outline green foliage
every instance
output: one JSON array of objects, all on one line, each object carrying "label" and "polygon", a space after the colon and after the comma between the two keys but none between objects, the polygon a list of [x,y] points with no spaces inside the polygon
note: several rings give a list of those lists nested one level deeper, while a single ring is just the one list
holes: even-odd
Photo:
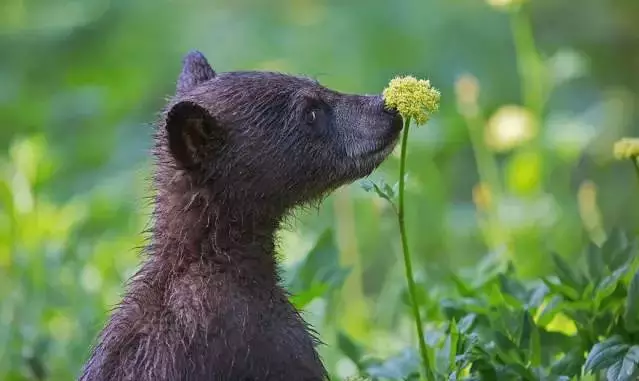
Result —
[{"label": "green foliage", "polygon": [[[264,69],[307,74],[340,91],[376,93],[396,74],[411,74],[431,80],[443,93],[441,111],[426,128],[411,131],[406,196],[406,222],[418,288],[417,294],[432,363],[439,379],[548,379],[569,375],[582,380],[635,378],[638,317],[634,240],[639,213],[632,165],[610,164],[611,142],[636,131],[639,75],[633,59],[639,52],[633,41],[639,33],[637,0],[599,1],[539,0],[523,2],[520,13],[497,12],[483,0],[367,1],[286,0],[271,2],[226,0],[181,2],[104,0],[60,1],[3,0],[0,10],[0,236],[0,380],[74,380],[97,333],[139,262],[148,213],[150,123],[174,85],[182,55],[190,49],[202,49],[216,70]],[[282,273],[294,301],[328,344],[319,348],[333,378],[359,372],[372,380],[416,379],[420,364],[392,206],[351,187],[328,199],[318,211],[296,213],[294,230],[282,238]],[[395,204],[398,185],[369,182],[364,187]],[[396,180],[397,157],[391,156],[374,176]],[[492,141],[512,137],[512,131],[531,133],[528,142]],[[606,240],[603,224],[623,226],[629,233],[611,232]],[[586,236],[597,242],[579,251]],[[514,105],[519,112],[496,118]],[[562,255],[546,255],[547,247]]]},{"label": "green foliage", "polygon": [[339,266],[338,248],[335,243],[332,230],[326,230],[319,238],[315,245],[304,258],[303,260],[289,268],[285,275],[288,280],[286,283],[288,289],[292,294],[291,301],[295,304],[297,308],[301,309],[316,298],[325,296],[331,291],[339,289],[348,275],[350,269]]},{"label": "green foliage", "polygon": [[[553,253],[549,255],[554,264],[554,274],[534,281],[521,282],[511,264],[498,273],[477,274],[480,282],[451,275],[452,290],[449,296],[439,299],[433,297],[424,299],[439,306],[439,318],[435,329],[429,334],[436,339],[429,342],[437,380],[570,380],[583,378],[590,374],[600,376],[607,380],[633,380],[639,377],[639,340],[636,309],[639,302],[639,258],[634,240],[630,241],[622,232],[614,231],[601,247],[591,244],[585,250],[586,263],[582,266],[569,266],[562,257]],[[348,357],[356,363],[361,373],[374,379],[406,379],[415,375],[417,367],[415,357],[411,363],[407,354],[371,364],[362,365],[362,349],[342,337],[340,347]],[[432,306],[420,306],[426,310]]]}]

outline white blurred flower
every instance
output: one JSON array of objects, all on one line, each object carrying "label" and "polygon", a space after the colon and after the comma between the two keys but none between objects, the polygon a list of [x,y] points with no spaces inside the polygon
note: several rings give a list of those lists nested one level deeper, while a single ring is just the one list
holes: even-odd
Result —
[{"label": "white blurred flower", "polygon": [[506,9],[511,6],[518,5],[524,2],[526,0],[486,0],[487,3],[491,6],[498,9]]},{"label": "white blurred flower", "polygon": [[93,293],[99,291],[102,285],[103,281],[102,276],[100,272],[96,267],[90,265],[86,265],[83,269],[81,273],[80,281],[83,288],[87,291]]},{"label": "white blurred flower", "polygon": [[597,128],[586,115],[554,114],[549,116],[545,124],[544,137],[547,145],[563,157],[569,159],[576,159],[583,151],[591,141],[597,137]]},{"label": "white blurred flower", "polygon": [[500,200],[497,206],[499,219],[503,226],[507,227],[512,230],[526,229],[532,227],[549,227],[556,223],[560,213],[562,212],[561,208],[552,195],[548,194],[542,194],[535,198],[506,197]]},{"label": "white blurred flower", "polygon": [[588,71],[588,58],[576,51],[571,49],[562,49],[549,58],[547,62],[554,85],[556,86],[574,79],[584,76]]},{"label": "white blurred flower", "polygon": [[484,136],[487,146],[496,151],[507,151],[517,147],[528,141],[536,137],[538,130],[535,118],[531,112],[525,108],[514,105],[506,105],[497,110],[489,120],[486,127]]}]

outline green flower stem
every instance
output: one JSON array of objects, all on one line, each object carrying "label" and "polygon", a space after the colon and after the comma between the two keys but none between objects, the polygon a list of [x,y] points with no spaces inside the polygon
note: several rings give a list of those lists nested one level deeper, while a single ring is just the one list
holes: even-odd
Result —
[{"label": "green flower stem", "polygon": [[523,7],[518,7],[511,11],[511,28],[513,36],[517,59],[518,70],[522,87],[522,95],[525,106],[538,116],[542,115],[545,102],[546,92],[546,79],[544,71],[544,64],[536,47],[534,35],[530,21]]},{"label": "green flower stem", "polygon": [[478,173],[480,181],[486,184],[491,194],[492,201],[488,207],[487,213],[488,231],[487,243],[493,250],[506,242],[508,237],[506,232],[501,225],[498,214],[498,203],[503,193],[498,166],[495,157],[485,145],[482,134],[484,126],[484,121],[478,116],[472,116],[466,118],[469,136],[474,154]]},{"label": "green flower stem", "polygon": [[[548,99],[549,87],[548,79],[544,62],[537,48],[532,24],[525,4],[513,8],[510,13],[510,23],[515,47],[518,72],[520,80],[522,101],[524,106],[533,113],[536,120],[540,121],[544,114],[544,110]],[[541,134],[537,134],[535,138],[527,144],[529,149],[539,152],[542,150]],[[541,168],[546,168],[547,164],[547,159],[545,154],[540,154]]]},{"label": "green flower stem", "polygon": [[[478,173],[481,181],[485,182],[489,187],[490,191],[495,199],[499,199],[503,192],[497,161],[492,153],[485,144],[483,139],[484,121],[477,117],[473,117],[466,120],[470,139],[476,162]],[[490,209],[495,209],[494,204]]]},{"label": "green flower stem", "polygon": [[430,369],[428,350],[426,346],[424,335],[416,294],[416,287],[413,275],[411,258],[407,238],[404,209],[405,201],[404,193],[405,187],[405,173],[406,161],[407,141],[411,117],[406,117],[404,123],[400,161],[400,172],[398,196],[398,209],[397,214],[401,238],[405,268],[413,315],[418,335],[419,347],[422,360],[422,364],[424,375],[428,381],[434,381],[433,375]]},{"label": "green flower stem", "polygon": [[639,161],[639,156],[633,156],[629,159],[632,161],[634,169],[637,176],[638,181],[639,179],[639,164],[638,159]]}]

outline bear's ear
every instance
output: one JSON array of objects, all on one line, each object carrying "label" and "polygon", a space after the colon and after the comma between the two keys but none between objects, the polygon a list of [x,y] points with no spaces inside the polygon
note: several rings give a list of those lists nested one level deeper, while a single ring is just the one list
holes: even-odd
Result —
[{"label": "bear's ear", "polygon": [[177,93],[183,93],[192,89],[198,85],[215,77],[216,74],[202,53],[198,51],[192,51],[186,55],[183,60],[183,67],[177,82]]},{"label": "bear's ear", "polygon": [[224,135],[222,130],[215,119],[207,110],[193,102],[186,101],[182,101],[173,106],[169,111],[166,118],[166,126],[168,142],[168,148],[178,164],[187,170],[201,165],[204,158],[213,154],[221,148],[224,143]]}]

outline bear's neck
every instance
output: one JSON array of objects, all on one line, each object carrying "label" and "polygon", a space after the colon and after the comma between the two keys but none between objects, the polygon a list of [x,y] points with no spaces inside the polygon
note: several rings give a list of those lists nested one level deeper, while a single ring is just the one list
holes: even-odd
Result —
[{"label": "bear's neck", "polygon": [[217,193],[210,189],[199,189],[183,184],[176,183],[158,188],[155,205],[155,220],[152,231],[151,254],[177,270],[186,269],[193,264],[203,262],[209,263],[212,270],[222,272],[246,282],[260,283],[266,286],[274,286],[278,283],[277,267],[275,257],[275,234],[283,215],[264,202],[258,203],[248,198],[244,198],[231,191]]}]

